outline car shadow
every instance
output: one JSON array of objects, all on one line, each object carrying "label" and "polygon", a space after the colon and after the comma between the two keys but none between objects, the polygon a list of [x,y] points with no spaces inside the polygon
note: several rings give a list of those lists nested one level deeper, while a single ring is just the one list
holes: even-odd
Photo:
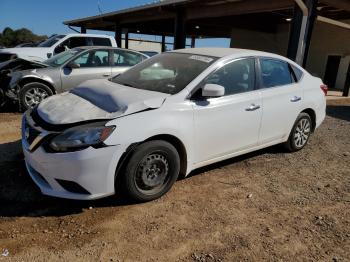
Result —
[{"label": "car shadow", "polygon": [[[51,197],[42,195],[39,189],[32,180],[26,170],[21,147],[21,140],[8,143],[0,144],[0,217],[32,217],[53,216],[57,217],[81,213],[84,209],[88,209],[91,205],[95,208],[102,207],[112,207],[130,205],[136,204],[122,196],[113,196],[97,200],[85,201],[69,200]],[[209,170],[215,169],[259,155],[269,153],[279,153],[285,151],[280,147],[275,147],[277,146],[251,153],[195,170],[186,178],[201,174]]]},{"label": "car shadow", "polygon": [[107,207],[134,204],[125,198],[110,197],[98,200],[86,201],[79,201],[56,198],[42,195],[39,189],[30,177],[25,167],[24,157],[22,153],[21,144],[21,140],[0,144],[0,217],[13,217],[24,216],[29,217],[52,216],[62,216],[80,213],[91,206],[96,207]]},{"label": "car shadow", "polygon": [[20,111],[20,109],[18,103],[14,103],[10,101],[8,102],[4,105],[0,107],[0,113],[19,113]]},{"label": "car shadow", "polygon": [[343,120],[348,121],[350,121],[350,106],[340,105],[328,105],[327,108],[326,112],[328,116]]},{"label": "car shadow", "polygon": [[231,158],[199,168],[192,171],[189,175],[181,179],[185,179],[216,169],[218,169],[240,162],[259,156],[267,154],[278,154],[287,153],[287,150],[282,146],[284,145],[275,145],[273,146],[255,151],[245,154]]}]

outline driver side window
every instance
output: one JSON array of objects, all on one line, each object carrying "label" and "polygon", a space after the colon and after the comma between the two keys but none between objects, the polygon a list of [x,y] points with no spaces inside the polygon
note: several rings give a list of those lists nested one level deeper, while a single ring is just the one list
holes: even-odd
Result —
[{"label": "driver side window", "polygon": [[255,58],[247,58],[236,61],[231,62],[225,65],[217,70],[209,76],[205,82],[207,84],[215,84],[223,86],[225,89],[225,96],[230,95],[242,93],[255,90]]}]

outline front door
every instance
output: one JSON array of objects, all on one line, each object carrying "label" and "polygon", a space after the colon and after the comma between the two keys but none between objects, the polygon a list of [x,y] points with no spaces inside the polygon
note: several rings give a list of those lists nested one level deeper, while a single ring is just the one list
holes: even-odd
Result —
[{"label": "front door", "polygon": [[66,66],[62,68],[61,76],[62,84],[62,89],[65,91],[69,90],[77,86],[83,82],[87,80],[96,79],[102,79],[107,78],[111,76],[111,69],[109,57],[109,50],[91,50],[84,53],[77,58],[72,61],[80,67],[78,68],[70,68]]},{"label": "front door", "polygon": [[222,157],[257,146],[261,118],[262,106],[260,91],[256,90],[255,85],[255,58],[248,58],[230,62],[214,72],[205,80],[203,84],[210,83],[224,86],[225,90],[225,94],[223,97],[207,99],[208,100],[198,99],[193,101],[195,130],[194,140],[195,142],[195,164]]}]

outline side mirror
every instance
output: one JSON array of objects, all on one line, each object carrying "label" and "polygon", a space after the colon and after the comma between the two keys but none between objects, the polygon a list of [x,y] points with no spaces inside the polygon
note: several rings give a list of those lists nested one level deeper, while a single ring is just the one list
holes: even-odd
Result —
[{"label": "side mirror", "polygon": [[52,54],[53,53],[47,53],[47,58],[51,58]]},{"label": "side mirror", "polygon": [[74,62],[71,62],[67,64],[66,67],[71,69],[75,69],[80,68],[80,65]]},{"label": "side mirror", "polygon": [[205,84],[203,88],[202,89],[202,96],[205,97],[209,98],[212,97],[219,97],[224,96],[225,92],[225,88],[223,86],[215,84]]}]

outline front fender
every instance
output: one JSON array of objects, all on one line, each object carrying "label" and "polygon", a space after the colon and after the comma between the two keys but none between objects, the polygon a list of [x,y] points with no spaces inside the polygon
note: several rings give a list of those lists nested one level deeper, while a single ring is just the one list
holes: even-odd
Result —
[{"label": "front fender", "polygon": [[115,125],[116,129],[108,139],[104,143],[108,145],[129,145],[142,142],[152,137],[162,135],[171,135],[181,141],[185,148],[187,155],[187,162],[190,163],[190,159],[192,159],[193,152],[193,140],[194,133],[192,104],[184,102],[186,103],[176,105],[172,108],[160,108],[141,112],[115,119],[107,123],[107,125]]}]

